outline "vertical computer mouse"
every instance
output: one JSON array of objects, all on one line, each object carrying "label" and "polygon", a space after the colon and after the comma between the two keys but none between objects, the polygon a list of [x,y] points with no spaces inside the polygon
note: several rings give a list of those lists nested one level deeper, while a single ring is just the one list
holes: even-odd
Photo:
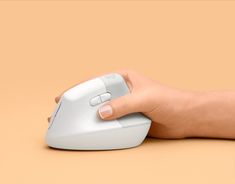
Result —
[{"label": "vertical computer mouse", "polygon": [[124,80],[121,75],[113,73],[90,80],[80,84],[70,89],[63,94],[51,118],[46,135],[46,142],[48,146],[61,149],[82,150],[98,150],[121,149],[133,147],[140,145],[142,143],[146,136],[150,127],[151,121],[143,115],[139,113],[134,113],[115,120],[107,121],[102,120],[97,114],[98,108],[106,102],[127,94],[129,90]]}]

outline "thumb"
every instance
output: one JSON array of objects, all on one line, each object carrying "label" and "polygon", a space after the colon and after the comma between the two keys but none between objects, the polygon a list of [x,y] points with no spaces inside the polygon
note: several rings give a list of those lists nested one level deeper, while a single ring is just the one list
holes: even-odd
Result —
[{"label": "thumb", "polygon": [[137,97],[132,94],[127,94],[127,95],[120,97],[109,102],[105,104],[99,108],[98,112],[101,118],[105,120],[109,120],[118,118],[128,114],[141,111],[141,109]]}]

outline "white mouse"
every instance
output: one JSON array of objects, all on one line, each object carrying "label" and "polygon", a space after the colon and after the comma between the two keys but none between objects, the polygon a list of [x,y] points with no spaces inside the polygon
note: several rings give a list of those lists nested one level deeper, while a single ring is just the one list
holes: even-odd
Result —
[{"label": "white mouse", "polygon": [[102,120],[97,114],[98,108],[106,102],[127,94],[129,90],[124,80],[121,75],[113,73],[90,80],[80,84],[70,89],[63,94],[51,118],[46,135],[46,141],[47,145],[54,148],[76,150],[98,150],[121,149],[133,147],[140,145],[142,143],[146,136],[150,127],[151,120],[139,113],[134,113],[115,120],[107,121]]}]

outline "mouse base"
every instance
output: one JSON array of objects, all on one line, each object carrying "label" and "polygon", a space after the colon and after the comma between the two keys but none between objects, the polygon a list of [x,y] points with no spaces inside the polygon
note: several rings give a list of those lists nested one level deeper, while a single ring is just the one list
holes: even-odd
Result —
[{"label": "mouse base", "polygon": [[147,134],[150,127],[151,122],[146,122],[146,123],[136,126],[131,126],[113,129],[94,132],[89,132],[81,134],[76,134],[67,136],[55,137],[51,136],[53,135],[49,135],[46,137],[46,141],[49,147],[56,148],[56,149],[73,150],[108,150],[123,149],[135,147],[140,145],[144,140]]}]

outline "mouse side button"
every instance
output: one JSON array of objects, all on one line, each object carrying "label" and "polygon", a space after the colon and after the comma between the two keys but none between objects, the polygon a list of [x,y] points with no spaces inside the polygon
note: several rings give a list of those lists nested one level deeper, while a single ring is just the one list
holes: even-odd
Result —
[{"label": "mouse side button", "polygon": [[95,97],[90,100],[90,104],[91,106],[95,106],[101,103],[101,99],[100,96],[97,96]]},{"label": "mouse side button", "polygon": [[103,102],[107,101],[111,99],[111,94],[109,93],[105,93],[101,95],[100,96],[102,102]]}]

